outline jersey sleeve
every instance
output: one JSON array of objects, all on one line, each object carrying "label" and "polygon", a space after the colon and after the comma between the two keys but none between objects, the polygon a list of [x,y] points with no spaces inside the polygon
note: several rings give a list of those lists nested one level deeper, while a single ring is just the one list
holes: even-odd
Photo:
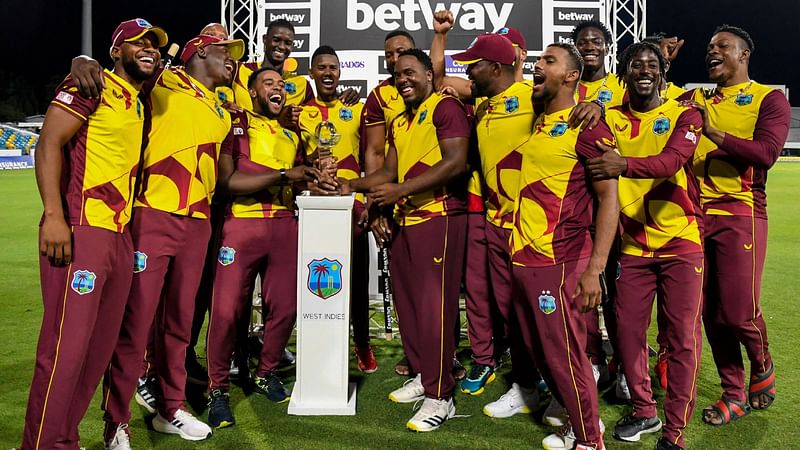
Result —
[{"label": "jersey sleeve", "polygon": [[699,112],[694,108],[683,111],[677,121],[675,128],[662,151],[652,156],[638,158],[634,157],[626,157],[627,169],[624,176],[631,178],[663,178],[672,176],[680,170],[691,158],[697,146],[702,128],[702,118]]},{"label": "jersey sleeve", "polygon": [[366,101],[362,114],[362,120],[365,126],[369,126],[379,124],[385,124],[385,119],[383,109],[378,98],[377,92],[378,88],[374,88],[370,93]]},{"label": "jersey sleeve", "polygon": [[311,82],[306,79],[305,78],[306,87],[305,92],[305,96],[300,104],[304,104],[309,102],[312,100],[314,100],[315,96],[313,88]]},{"label": "jersey sleeve", "polygon": [[437,138],[440,140],[459,137],[465,137],[469,138],[471,133],[471,125],[463,104],[457,99],[450,97],[446,97],[437,104],[433,114],[433,123],[437,132]]},{"label": "jersey sleeve", "polygon": [[228,134],[221,145],[220,153],[230,156],[236,161],[244,152],[245,146],[249,145],[247,133],[247,118],[244,112],[231,113],[232,126]]},{"label": "jersey sleeve", "polygon": [[602,156],[602,151],[596,145],[596,141],[605,142],[609,142],[613,141],[613,136],[609,127],[605,121],[601,120],[593,129],[585,128],[579,133],[575,148],[577,154],[581,161]]},{"label": "jersey sleeve", "polygon": [[770,168],[777,160],[787,139],[791,116],[791,109],[785,96],[781,91],[775,90],[765,96],[759,109],[759,115],[755,127],[752,140],[740,138],[726,133],[720,148],[727,154],[738,160],[760,168]]},{"label": "jersey sleeve", "polygon": [[88,121],[88,117],[96,110],[100,103],[100,98],[94,99],[90,99],[82,96],[79,92],[77,82],[71,76],[67,76],[57,88],[55,97],[50,104],[61,108],[83,122]]}]

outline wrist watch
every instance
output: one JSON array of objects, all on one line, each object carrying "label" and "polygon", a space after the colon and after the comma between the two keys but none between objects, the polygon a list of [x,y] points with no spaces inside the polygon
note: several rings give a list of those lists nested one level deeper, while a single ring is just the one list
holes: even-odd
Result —
[{"label": "wrist watch", "polygon": [[281,168],[279,171],[280,176],[280,180],[279,184],[282,186],[287,184],[288,178],[286,174],[286,170],[285,168]]}]

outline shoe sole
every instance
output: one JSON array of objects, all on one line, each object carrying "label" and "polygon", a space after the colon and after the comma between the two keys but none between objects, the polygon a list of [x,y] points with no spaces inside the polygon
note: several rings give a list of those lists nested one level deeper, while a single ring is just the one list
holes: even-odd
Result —
[{"label": "shoe sole", "polygon": [[406,428],[411,431],[418,432],[427,432],[434,431],[441,427],[446,421],[452,419],[455,415],[455,410],[451,410],[448,414],[448,416],[440,425],[426,429],[422,429],[417,425],[408,421],[406,424]]},{"label": "shoe sole", "polygon": [[485,388],[485,386],[489,384],[495,380],[496,378],[495,373],[492,373],[487,379],[485,383],[482,384],[480,388],[474,391],[472,391],[468,389],[461,389],[461,392],[467,394],[475,396],[479,395],[484,392]]},{"label": "shoe sole", "polygon": [[614,438],[621,441],[630,442],[636,442],[640,441],[642,434],[646,434],[653,433],[660,431],[662,427],[662,424],[659,420],[659,423],[652,427],[638,432],[634,435],[629,437],[623,437],[619,436],[615,431]]},{"label": "shoe sole", "polygon": [[156,410],[145,401],[141,395],[137,392],[135,395],[135,400],[137,404],[138,404],[148,412],[148,414],[152,414],[156,413]]},{"label": "shoe sole", "polygon": [[546,416],[544,417],[543,418],[543,422],[548,425],[554,427],[559,427],[563,426],[566,422],[566,420],[555,417],[550,416]]},{"label": "shoe sole", "polygon": [[363,369],[359,368],[359,369],[362,373],[369,374],[375,373],[378,369],[377,366],[376,368],[368,370]]},{"label": "shoe sole", "polygon": [[400,399],[396,397],[391,394],[390,393],[388,397],[392,402],[401,404],[412,403],[420,400],[424,400],[425,397],[424,394],[419,396],[415,397],[405,400]]},{"label": "shoe sole", "polygon": [[[199,441],[207,439],[211,437],[213,433],[211,432],[204,436],[192,436],[185,433],[178,428],[170,429],[164,428],[158,429],[161,427],[160,423],[155,420],[153,422],[153,429],[158,432],[165,434],[172,434],[179,435],[182,439],[190,441]],[[167,425],[172,426],[171,423]]]},{"label": "shoe sole", "polygon": [[217,429],[230,427],[234,425],[235,423],[235,419],[234,421],[230,421],[222,420],[218,425],[214,426],[210,424],[208,425],[211,426]]},{"label": "shoe sole", "polygon": [[517,414],[530,414],[531,412],[530,408],[526,406],[514,408],[510,414],[497,415],[493,415],[485,406],[482,411],[486,416],[494,418],[506,418],[511,417]]}]

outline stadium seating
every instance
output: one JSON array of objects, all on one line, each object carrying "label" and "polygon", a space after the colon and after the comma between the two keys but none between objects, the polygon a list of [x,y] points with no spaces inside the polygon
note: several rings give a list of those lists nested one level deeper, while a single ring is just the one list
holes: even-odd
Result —
[{"label": "stadium seating", "polygon": [[0,145],[0,149],[9,149],[7,150],[17,149],[21,150],[23,154],[30,154],[32,149],[35,147],[38,141],[38,136],[32,133],[18,130],[9,126],[0,124]]}]

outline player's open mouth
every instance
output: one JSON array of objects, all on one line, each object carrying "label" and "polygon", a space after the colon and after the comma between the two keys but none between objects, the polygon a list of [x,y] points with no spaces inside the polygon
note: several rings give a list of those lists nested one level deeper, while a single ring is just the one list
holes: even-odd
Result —
[{"label": "player's open mouth", "polygon": [[334,81],[332,77],[326,76],[322,78],[321,83],[324,86],[328,88],[332,88],[334,84]]},{"label": "player's open mouth", "polygon": [[706,62],[708,70],[709,69],[713,69],[722,64],[722,59],[718,58],[707,58]]},{"label": "player's open mouth", "polygon": [[281,60],[285,59],[287,55],[286,52],[279,50],[273,50],[272,55],[274,60]]},{"label": "player's open mouth", "polygon": [[268,99],[270,103],[280,108],[283,97],[279,94],[272,94]]},{"label": "player's open mouth", "polygon": [[592,53],[588,54],[586,54],[581,57],[584,59],[584,62],[591,61],[595,61],[598,59],[599,55]]},{"label": "player's open mouth", "polygon": [[414,88],[410,85],[405,85],[401,87],[400,88],[399,92],[400,90],[401,95],[405,97],[413,94]]},{"label": "player's open mouth", "polygon": [[540,73],[535,72],[533,76],[534,85],[536,85],[544,83],[545,79],[544,75]]},{"label": "player's open mouth", "polygon": [[641,87],[650,87],[654,84],[654,80],[650,78],[644,78],[636,80],[636,84]]},{"label": "player's open mouth", "polygon": [[230,63],[226,63],[225,66],[226,70],[232,73],[234,69],[233,65]]},{"label": "player's open mouth", "polygon": [[149,56],[141,56],[137,58],[139,62],[149,66],[153,66],[155,64],[155,60],[153,57]]}]

